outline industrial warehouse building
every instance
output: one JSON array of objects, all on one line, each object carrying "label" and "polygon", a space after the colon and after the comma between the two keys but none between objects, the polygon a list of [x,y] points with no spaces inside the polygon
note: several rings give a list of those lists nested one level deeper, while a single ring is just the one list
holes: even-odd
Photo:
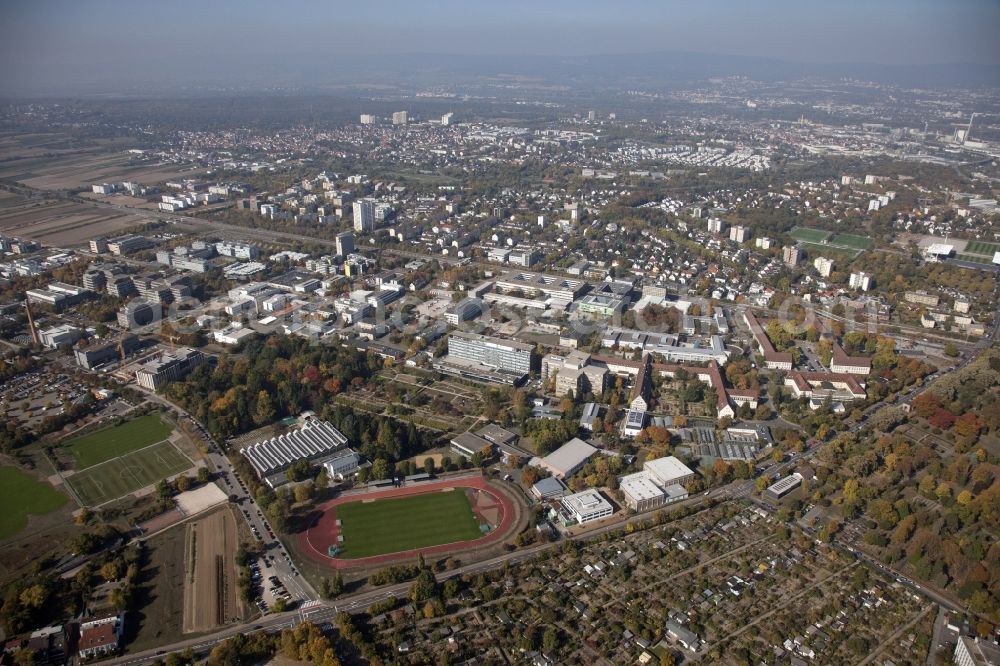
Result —
[{"label": "industrial warehouse building", "polygon": [[357,454],[347,448],[347,438],[330,423],[309,415],[303,417],[301,425],[296,429],[265,441],[242,448],[240,452],[251,464],[262,480],[274,487],[285,482],[284,470],[300,460],[318,461],[325,466],[329,461],[328,472],[335,478],[341,478],[358,470],[359,461]]}]

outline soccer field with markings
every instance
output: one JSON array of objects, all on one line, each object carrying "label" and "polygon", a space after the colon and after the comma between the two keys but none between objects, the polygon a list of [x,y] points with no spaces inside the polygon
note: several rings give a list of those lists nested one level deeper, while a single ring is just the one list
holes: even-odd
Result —
[{"label": "soccer field with markings", "polygon": [[146,486],[154,484],[164,478],[179,474],[191,468],[194,464],[170,442],[164,441],[87,468],[65,478],[85,506],[96,506],[117,499]]},{"label": "soccer field with markings", "polygon": [[350,502],[336,507],[336,516],[341,522],[340,531],[344,538],[338,557],[344,559],[354,559],[476,539],[483,536],[464,489],[459,488],[450,491],[371,501]]},{"label": "soccer field with markings", "polygon": [[124,455],[167,439],[172,431],[172,427],[163,422],[159,414],[148,414],[130,420],[119,425],[101,429],[86,435],[65,441],[62,445],[77,461],[76,469],[84,469]]}]

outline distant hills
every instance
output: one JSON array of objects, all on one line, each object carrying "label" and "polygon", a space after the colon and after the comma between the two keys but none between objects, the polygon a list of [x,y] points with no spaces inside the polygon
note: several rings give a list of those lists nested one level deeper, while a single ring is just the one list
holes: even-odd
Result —
[{"label": "distant hills", "polygon": [[716,77],[742,76],[765,82],[811,79],[836,80],[845,78],[911,87],[943,88],[1000,87],[1000,65],[950,63],[917,65],[890,65],[870,63],[804,63],[770,58],[667,51],[652,53],[569,56],[506,55],[502,56],[417,53],[384,55],[309,53],[223,55],[206,62],[204,58],[182,53],[171,59],[146,62],[141,59],[108,63],[104,66],[68,65],[56,71],[5,71],[0,89],[4,97],[83,95],[110,96],[165,96],[176,95],[211,96],[215,94],[321,92],[384,88],[387,95],[435,87],[457,90],[486,86],[501,91],[505,85],[557,89],[578,93],[618,91],[631,88],[658,88],[681,87]]}]

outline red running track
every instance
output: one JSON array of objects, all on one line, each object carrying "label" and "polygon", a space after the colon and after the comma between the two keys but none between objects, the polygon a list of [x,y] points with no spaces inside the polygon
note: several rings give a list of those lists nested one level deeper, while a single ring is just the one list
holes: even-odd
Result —
[{"label": "red running track", "polygon": [[[467,478],[420,483],[412,486],[349,495],[336,498],[320,506],[321,515],[316,522],[298,536],[299,547],[305,556],[314,562],[337,569],[360,568],[386,565],[403,560],[416,558],[417,554],[430,555],[441,555],[460,550],[472,549],[501,541],[514,523],[514,509],[512,501],[503,493],[489,486],[483,478]],[[342,504],[373,499],[387,499],[440,491],[447,488],[473,488],[490,495],[500,507],[501,517],[499,526],[488,534],[477,539],[420,548],[355,559],[345,559],[331,558],[327,555],[329,546],[337,544],[336,507]]]}]

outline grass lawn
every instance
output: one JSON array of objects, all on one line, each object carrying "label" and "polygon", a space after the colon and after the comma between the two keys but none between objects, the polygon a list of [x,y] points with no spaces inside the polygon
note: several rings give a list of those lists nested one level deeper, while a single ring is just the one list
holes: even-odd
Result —
[{"label": "grass lawn", "polygon": [[63,444],[76,459],[78,469],[84,469],[167,439],[172,431],[172,427],[164,423],[158,414],[147,414],[119,425],[103,429],[68,441]]},{"label": "grass lawn", "polygon": [[87,506],[96,506],[124,496],[146,486],[154,484],[164,478],[184,472],[192,467],[192,462],[169,442],[164,441],[89,468],[67,477],[67,481],[79,497],[82,503]]},{"label": "grass lawn", "polygon": [[988,266],[993,266],[992,261],[981,255],[965,253],[956,253],[955,259],[979,265]]},{"label": "grass lawn", "polygon": [[971,241],[967,244],[966,253],[982,255],[991,258],[995,252],[1000,251],[1000,244],[977,240],[975,241]]},{"label": "grass lawn", "polygon": [[4,466],[0,468],[0,506],[3,510],[0,514],[0,540],[16,534],[26,527],[29,514],[40,515],[52,512],[61,507],[66,502],[67,497],[53,488],[50,484],[38,480],[34,477],[14,467]]},{"label": "grass lawn", "polygon": [[832,234],[828,231],[818,229],[814,229],[802,227],[796,227],[790,231],[789,235],[796,240],[818,243],[828,239]]},{"label": "grass lawn", "polygon": [[849,234],[836,234],[829,242],[835,245],[841,245],[858,249],[866,250],[871,248],[874,244],[872,240],[867,237]]},{"label": "grass lawn", "polygon": [[357,501],[341,505],[336,508],[336,517],[341,520],[341,533],[344,537],[338,557],[352,559],[474,539],[483,536],[463,488],[446,492],[432,492],[427,494],[368,502]]},{"label": "grass lawn", "polygon": [[805,241],[801,241],[797,244],[802,248],[811,253],[812,256],[823,256],[836,255],[847,256],[853,259],[860,255],[863,250],[843,245],[839,245],[816,243]]}]

